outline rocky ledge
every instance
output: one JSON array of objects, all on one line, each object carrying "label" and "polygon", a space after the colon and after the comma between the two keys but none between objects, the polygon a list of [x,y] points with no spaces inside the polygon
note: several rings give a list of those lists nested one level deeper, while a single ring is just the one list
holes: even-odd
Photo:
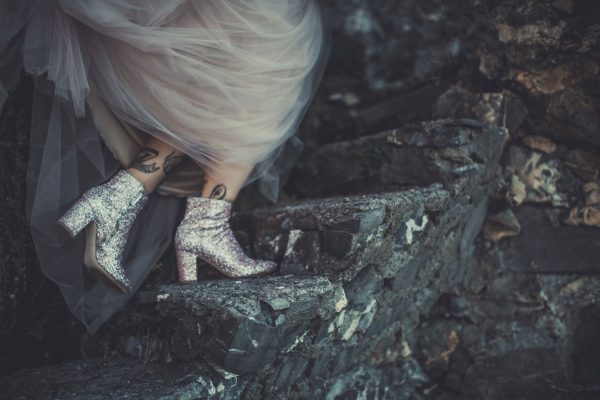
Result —
[{"label": "rocky ledge", "polygon": [[[420,316],[446,291],[463,280],[473,253],[473,242],[484,222],[490,189],[495,185],[496,167],[508,134],[505,129],[467,119],[453,120],[444,119],[415,124],[350,141],[328,145],[301,166],[304,176],[297,175],[298,181],[313,181],[313,190],[305,193],[306,200],[235,213],[232,222],[240,241],[252,256],[278,260],[282,268],[272,276],[238,279],[206,278],[193,285],[170,284],[146,285],[136,294],[131,303],[104,328],[94,344],[108,355],[131,357],[154,368],[140,379],[151,379],[156,370],[175,372],[184,365],[202,365],[189,374],[215,388],[213,398],[236,398],[243,389],[244,398],[334,398],[385,391],[403,391],[422,382],[425,376],[410,354],[417,338],[409,333],[418,327]],[[174,379],[160,393],[182,396],[180,380]],[[350,172],[328,168],[338,157],[355,166]],[[80,388],[78,398],[95,398],[93,383]],[[335,190],[343,196],[329,197],[325,189],[334,181],[341,182]],[[31,371],[22,371],[7,379],[6,384],[26,378]],[[76,363],[79,375],[92,372],[92,364]],[[55,390],[74,390],[68,379],[58,381]],[[129,399],[142,395],[123,382],[120,387],[130,387]],[[30,385],[31,393],[43,387],[41,383]],[[418,185],[424,175],[430,176],[430,182]],[[188,387],[190,399],[198,394]],[[177,372],[183,380],[189,373]]]}]

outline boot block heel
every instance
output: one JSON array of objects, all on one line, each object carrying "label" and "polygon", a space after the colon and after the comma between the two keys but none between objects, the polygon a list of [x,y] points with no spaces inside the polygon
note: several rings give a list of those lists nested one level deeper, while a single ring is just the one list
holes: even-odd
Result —
[{"label": "boot block heel", "polygon": [[178,268],[178,281],[183,283],[188,282],[197,282],[197,257],[194,253],[183,251],[177,250],[176,253]]},{"label": "boot block heel", "polygon": [[87,203],[86,198],[82,197],[56,222],[67,231],[71,237],[74,237],[82,231],[93,219],[94,214],[93,211]]}]

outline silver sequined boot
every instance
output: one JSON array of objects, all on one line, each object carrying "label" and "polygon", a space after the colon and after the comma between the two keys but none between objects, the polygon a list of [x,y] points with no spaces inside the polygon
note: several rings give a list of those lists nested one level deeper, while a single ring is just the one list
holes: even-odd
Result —
[{"label": "silver sequined boot", "polygon": [[187,197],[185,215],[175,233],[175,247],[178,265],[179,282],[196,282],[197,256],[210,264],[226,276],[231,278],[244,277],[270,273],[277,269],[277,263],[270,261],[253,260],[244,253],[233,233],[229,224],[232,204],[225,200],[196,197]]},{"label": "silver sequined boot", "polygon": [[86,191],[65,214],[57,221],[73,238],[87,226],[86,233],[84,259],[84,265],[97,277],[114,288],[124,293],[130,293],[131,287],[123,266],[123,256],[128,235],[131,227],[136,217],[148,201],[149,193],[145,191],[143,184],[126,170],[122,169],[107,182]]}]

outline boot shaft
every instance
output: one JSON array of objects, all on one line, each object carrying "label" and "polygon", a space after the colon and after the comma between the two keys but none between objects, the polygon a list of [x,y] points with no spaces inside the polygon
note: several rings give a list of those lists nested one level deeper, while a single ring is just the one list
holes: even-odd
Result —
[{"label": "boot shaft", "polygon": [[99,226],[99,239],[103,240],[112,235],[117,227],[117,222],[121,219],[128,213],[137,214],[145,205],[149,200],[149,193],[146,192],[142,182],[125,170],[121,170],[107,182],[91,189],[89,193],[89,206],[93,211],[95,219]]},{"label": "boot shaft", "polygon": [[122,169],[107,182],[92,189],[95,197],[99,199],[108,200],[114,209],[125,209],[130,207],[141,201],[145,202],[149,194],[141,181],[136,178],[126,170]]},{"label": "boot shaft", "polygon": [[232,203],[224,200],[204,198],[200,197],[188,197],[186,203],[186,209],[183,220],[187,223],[199,224],[205,227],[212,225],[218,225],[228,222],[231,216]]}]

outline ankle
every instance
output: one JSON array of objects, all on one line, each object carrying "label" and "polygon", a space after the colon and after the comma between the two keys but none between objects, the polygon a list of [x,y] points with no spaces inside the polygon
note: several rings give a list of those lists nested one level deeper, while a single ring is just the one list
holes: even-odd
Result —
[{"label": "ankle", "polygon": [[186,205],[186,216],[192,216],[192,219],[198,218],[206,220],[205,223],[208,219],[215,220],[222,220],[229,221],[232,208],[232,203],[228,201],[220,199],[212,199],[204,197],[191,196],[187,198]]},{"label": "ankle", "polygon": [[221,199],[206,197],[208,196],[191,196],[187,198],[196,199],[198,199],[194,201],[201,202],[208,202],[226,204],[233,205],[234,201],[226,198]]},{"label": "ankle", "polygon": [[149,174],[141,172],[134,168],[128,168],[127,171],[135,178],[142,183],[146,192],[150,193],[154,192],[162,180],[162,176],[159,176],[159,174]]},{"label": "ankle", "polygon": [[218,190],[224,190],[217,187],[212,190],[208,190],[204,189],[199,197],[211,200],[226,201],[224,202],[232,203],[236,200],[239,190],[234,192],[229,192],[223,193]]}]

